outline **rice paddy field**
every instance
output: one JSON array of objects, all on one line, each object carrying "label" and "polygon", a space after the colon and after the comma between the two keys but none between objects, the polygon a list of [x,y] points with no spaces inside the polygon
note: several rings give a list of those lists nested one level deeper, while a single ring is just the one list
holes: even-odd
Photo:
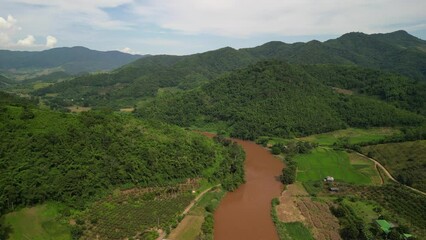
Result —
[{"label": "rice paddy field", "polygon": [[359,159],[355,162],[351,163],[350,158],[348,153],[344,151],[338,151],[325,147],[320,147],[307,154],[300,154],[295,157],[298,166],[297,175],[297,181],[303,182],[320,181],[328,176],[333,176],[336,181],[357,184],[374,184],[377,178],[378,174],[374,169],[374,164],[365,158],[365,160]]}]

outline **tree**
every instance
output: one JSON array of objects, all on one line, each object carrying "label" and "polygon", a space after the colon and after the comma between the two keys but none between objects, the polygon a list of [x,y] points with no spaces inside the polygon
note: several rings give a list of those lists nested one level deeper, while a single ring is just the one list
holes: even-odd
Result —
[{"label": "tree", "polygon": [[348,226],[347,226],[341,230],[341,235],[343,239],[348,240],[353,240],[358,239],[359,234],[359,230],[354,225],[350,225]]}]

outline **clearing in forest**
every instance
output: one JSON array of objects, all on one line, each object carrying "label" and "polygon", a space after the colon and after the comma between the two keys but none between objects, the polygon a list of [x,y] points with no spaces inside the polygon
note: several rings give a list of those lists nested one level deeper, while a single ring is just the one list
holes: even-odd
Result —
[{"label": "clearing in forest", "polygon": [[378,175],[377,171],[368,170],[368,168],[374,169],[374,164],[369,163],[366,159],[365,164],[351,164],[348,154],[344,151],[338,151],[328,148],[320,147],[307,154],[300,154],[295,157],[298,166],[297,175],[297,180],[301,182],[320,181],[329,176],[333,176],[336,181],[357,184],[373,184],[373,178],[376,179]]}]

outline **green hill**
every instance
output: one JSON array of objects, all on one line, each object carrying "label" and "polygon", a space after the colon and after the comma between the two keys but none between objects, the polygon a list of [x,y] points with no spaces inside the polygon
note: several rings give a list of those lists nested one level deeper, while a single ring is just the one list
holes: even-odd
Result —
[{"label": "green hill", "polygon": [[174,88],[183,90],[192,89],[212,80],[224,73],[237,69],[243,68],[262,60],[277,59],[291,63],[304,64],[331,64],[360,66],[392,72],[422,81],[426,80],[426,41],[414,37],[403,31],[399,31],[394,33],[369,35],[360,33],[350,33],[336,39],[324,42],[314,41],[303,43],[288,44],[280,42],[270,42],[258,47],[236,50],[228,47],[204,53],[185,56],[171,56],[165,55],[145,57],[120,68],[109,74],[98,74],[83,76],[36,91],[35,94],[42,96],[46,94],[58,94],[54,101],[59,102],[63,105],[71,104],[69,100],[84,99],[78,103],[93,106],[106,106],[116,108],[133,106],[141,100],[153,97],[162,89]]},{"label": "green hill", "polygon": [[[301,136],[341,129],[349,126],[360,127],[414,125],[425,121],[424,117],[398,108],[380,100],[362,95],[349,95],[339,94],[307,71],[303,66],[291,65],[276,61],[271,62],[261,62],[244,69],[238,70],[214,80],[198,89],[182,93],[166,94],[145,105],[136,112],[139,116],[163,121],[187,127],[194,126],[201,127],[210,124],[216,124],[221,123],[233,136],[246,139],[254,139],[259,136],[278,136],[282,137]],[[311,72],[314,67],[310,67]]]},{"label": "green hill", "polygon": [[245,156],[237,145],[221,145],[199,134],[187,131],[163,123],[143,121],[137,119],[128,114],[121,114],[103,111],[78,114],[67,114],[37,108],[28,100],[22,99],[0,92],[0,164],[2,171],[0,175],[0,214],[19,205],[32,205],[50,200],[59,201],[75,207],[80,207],[115,188],[123,186],[131,187],[136,185],[141,187],[169,185],[184,181],[189,178],[204,178],[213,182],[220,181],[226,189],[232,189],[243,181],[242,163]]},{"label": "green hill", "polygon": [[361,151],[365,154],[373,157],[383,164],[398,181],[402,183],[413,187],[422,191],[426,191],[426,176],[425,172],[426,166],[426,140],[419,141],[415,141],[396,143],[381,144],[362,147]]}]

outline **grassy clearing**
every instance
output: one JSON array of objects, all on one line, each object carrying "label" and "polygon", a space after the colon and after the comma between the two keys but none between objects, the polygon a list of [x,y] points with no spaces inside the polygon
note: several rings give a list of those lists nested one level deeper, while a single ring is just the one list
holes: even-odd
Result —
[{"label": "grassy clearing", "polygon": [[290,239],[299,240],[306,240],[313,239],[311,232],[301,223],[299,222],[295,222],[291,223],[285,223],[283,224],[285,229],[288,233],[288,235],[292,238]]},{"label": "grassy clearing", "polygon": [[364,154],[371,156],[380,162],[391,174],[394,177],[399,181],[405,184],[426,192],[426,140],[420,140],[422,141],[417,141],[397,143],[382,144],[363,147],[361,150]]},{"label": "grassy clearing", "polygon": [[73,106],[67,108],[72,112],[77,113],[90,111],[91,109],[91,107],[74,106]]},{"label": "grassy clearing", "polygon": [[399,130],[390,128],[375,128],[365,129],[349,128],[347,129],[339,130],[327,133],[312,135],[307,137],[299,138],[299,140],[308,141],[314,142],[324,146],[330,146],[337,142],[339,138],[348,138],[350,144],[355,144],[365,142],[375,141],[379,140],[384,139],[389,136],[399,133]]},{"label": "grassy clearing", "polygon": [[130,107],[128,108],[122,108],[118,111],[122,112],[127,113],[132,113],[135,109],[136,108]]},{"label": "grassy clearing", "polygon": [[27,239],[36,240],[71,240],[70,230],[68,224],[60,220],[62,216],[58,213],[63,206],[56,203],[48,203],[30,208],[24,208],[18,211],[10,213],[5,216],[5,222],[12,227],[12,232],[10,236],[10,240],[23,240]]},{"label": "grassy clearing", "polygon": [[376,177],[377,172],[367,171],[361,172],[362,169],[371,166],[367,164],[363,165],[353,165],[349,160],[348,154],[343,151],[336,151],[328,148],[320,147],[308,154],[296,155],[295,160],[298,165],[297,180],[302,182],[319,181],[328,176],[333,176],[338,181],[357,184],[372,184],[372,177]]},{"label": "grassy clearing", "polygon": [[33,90],[36,90],[47,87],[51,85],[53,85],[53,83],[45,83],[41,82],[39,83],[35,83],[33,86]]},{"label": "grassy clearing", "polygon": [[347,205],[353,209],[356,215],[366,223],[368,224],[379,218],[379,216],[384,215],[385,215],[385,210],[380,207],[381,206],[371,201],[359,201],[361,200],[352,201],[346,197],[343,201],[344,204]]},{"label": "grassy clearing", "polygon": [[311,233],[309,229],[304,226],[303,223],[299,222],[293,222],[289,223],[277,222],[275,224],[279,237],[280,240],[314,240]]},{"label": "grassy clearing", "polygon": [[351,165],[353,165],[356,170],[360,173],[371,178],[371,184],[376,185],[380,185],[382,184],[382,180],[378,171],[375,166],[375,163],[365,157],[355,153],[348,153],[349,158]]}]

